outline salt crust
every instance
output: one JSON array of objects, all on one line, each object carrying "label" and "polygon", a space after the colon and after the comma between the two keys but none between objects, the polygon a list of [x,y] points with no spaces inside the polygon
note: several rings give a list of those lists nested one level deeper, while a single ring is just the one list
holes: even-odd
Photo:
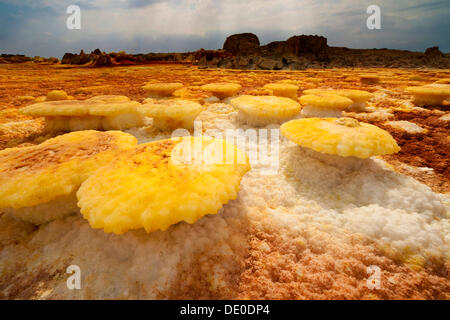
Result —
[{"label": "salt crust", "polygon": [[[240,199],[246,207],[287,207],[290,212],[302,215],[305,219],[319,223],[329,223],[356,233],[360,233],[374,240],[380,240],[400,250],[413,249],[418,253],[449,257],[448,239],[449,217],[449,206],[442,203],[440,195],[433,193],[430,188],[409,177],[394,172],[381,159],[373,158],[361,162],[357,161],[352,165],[335,163],[331,165],[312,156],[310,151],[306,151],[300,147],[280,136],[280,174],[269,176],[260,175],[258,171],[262,165],[255,162],[251,163],[253,169],[245,175],[241,183]],[[240,124],[236,117],[236,112],[218,114],[207,110],[200,114],[199,119],[209,122],[209,127],[222,131],[232,128],[241,128],[245,130],[252,127]],[[136,136],[141,141],[149,141],[148,138]],[[265,129],[278,128],[277,125],[272,124]],[[215,111],[221,107],[213,104]],[[247,151],[258,146],[249,146]]]},{"label": "salt crust", "polygon": [[[35,258],[27,263],[25,273],[43,269],[50,274],[66,268],[69,263],[79,265],[83,273],[84,285],[81,290],[67,290],[66,282],[58,279],[47,284],[48,290],[38,292],[36,297],[93,298],[120,298],[134,297],[159,298],[159,294],[174,284],[179,266],[187,266],[191,263],[205,263],[200,257],[213,256],[218,261],[242,261],[245,252],[246,240],[245,226],[254,223],[263,223],[249,211],[261,209],[281,226],[293,237],[302,232],[302,225],[333,226],[329,232],[356,233],[400,251],[407,251],[427,256],[449,258],[450,229],[449,216],[450,200],[448,196],[433,193],[431,189],[411,178],[392,171],[382,160],[375,158],[354,165],[332,164],[320,160],[280,135],[280,171],[278,175],[264,176],[259,174],[259,163],[252,163],[252,169],[243,177],[238,199],[227,204],[219,214],[205,217],[194,224],[180,223],[163,232],[146,233],[142,230],[132,231],[119,236],[90,228],[87,222],[77,215],[54,221],[40,227],[28,241],[26,246],[11,244],[5,246],[0,252],[0,270],[12,268],[8,261],[19,261],[32,253]],[[216,112],[228,106],[212,105],[210,109],[202,112],[199,117],[204,123],[203,127],[221,130],[233,128],[250,128],[237,122],[236,112]],[[214,288],[220,288],[224,283],[223,278],[233,268],[233,264],[215,263],[213,268],[205,268],[205,273]],[[165,136],[151,137],[144,128],[127,131],[136,136],[140,143],[169,137]],[[0,217],[0,229],[4,229],[5,220],[10,218],[7,214]],[[22,230],[26,226],[18,225],[16,230]],[[3,292],[14,289],[12,284]],[[267,128],[278,128],[276,124]]]},{"label": "salt crust", "polygon": [[387,121],[389,122],[385,122],[385,124],[390,126],[407,132],[408,133],[412,134],[423,133],[427,131],[427,130],[414,123],[407,121]]}]

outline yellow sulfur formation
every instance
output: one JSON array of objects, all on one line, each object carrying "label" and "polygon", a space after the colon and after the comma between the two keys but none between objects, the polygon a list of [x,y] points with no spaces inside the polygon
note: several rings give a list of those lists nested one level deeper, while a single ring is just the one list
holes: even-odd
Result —
[{"label": "yellow sulfur formation", "polygon": [[351,89],[340,89],[336,90],[330,89],[310,89],[308,90],[304,90],[303,93],[306,94],[333,94],[341,96],[348,98],[354,102],[355,103],[361,103],[365,102],[370,99],[374,96],[373,94],[367,91]]},{"label": "yellow sulfur formation", "polygon": [[346,108],[351,111],[364,111],[366,106],[366,102],[374,96],[372,93],[365,91],[361,90],[349,89],[340,89],[336,90],[330,89],[311,89],[307,90],[304,90],[303,93],[309,95],[311,94],[316,95],[335,95],[343,97],[350,99],[353,103]]},{"label": "yellow sulfur formation", "polygon": [[211,92],[212,94],[220,99],[222,99],[233,96],[242,88],[240,84],[234,83],[220,82],[218,83],[212,83],[201,86],[201,89],[205,91]]},{"label": "yellow sulfur formation", "polygon": [[51,132],[64,131],[73,131],[93,129],[94,130],[121,130],[144,125],[144,120],[137,110],[141,103],[130,100],[127,96],[113,95],[106,95],[104,96],[98,96],[82,101],[77,100],[55,101],[38,103],[25,107],[20,110],[21,114],[36,116],[42,116],[46,117],[46,130]]},{"label": "yellow sulfur formation", "polygon": [[131,100],[129,97],[121,95],[101,95],[99,96],[95,96],[88,99],[86,101],[94,102],[107,103],[126,102],[132,101]]},{"label": "yellow sulfur formation", "polygon": [[0,151],[0,208],[18,208],[32,206],[50,201],[60,196],[68,195],[75,191],[91,172],[100,166],[108,163],[117,156],[117,153],[134,146],[137,142],[133,136],[120,132],[79,131],[59,136],[48,140],[38,145],[20,148],[11,148]]},{"label": "yellow sulfur formation", "polygon": [[62,90],[53,90],[48,93],[46,99],[48,101],[52,101],[67,100],[68,98],[68,96],[66,92]]},{"label": "yellow sulfur formation", "polygon": [[444,100],[450,98],[450,85],[446,84],[432,84],[425,86],[409,87],[405,89],[409,94],[410,92],[413,96],[413,101],[415,105],[422,106],[428,105],[433,106],[438,106],[443,104]]},{"label": "yellow sulfur formation", "polygon": [[23,114],[33,116],[83,116],[89,114],[89,108],[85,101],[75,100],[69,100],[67,101],[60,101],[42,102],[33,104],[20,109],[20,112]]},{"label": "yellow sulfur formation", "polygon": [[311,94],[303,95],[300,99],[300,101],[304,106],[300,114],[304,117],[341,117],[342,113],[342,110],[346,109],[352,105],[353,101],[345,97],[333,94],[323,92],[319,92],[316,94]]},{"label": "yellow sulfur formation", "polygon": [[193,128],[193,123],[198,114],[203,110],[202,106],[198,103],[187,100],[174,99],[172,100],[166,100],[150,102],[146,103],[139,108],[139,110],[143,115],[154,118],[154,126],[161,130],[166,130],[180,128],[184,128],[188,129]]},{"label": "yellow sulfur formation", "polygon": [[437,84],[450,84],[450,78],[442,78],[444,79],[440,79],[434,82]]},{"label": "yellow sulfur formation", "polygon": [[312,106],[316,108],[325,109],[331,109],[344,110],[354,102],[348,98],[332,94],[326,94],[322,93],[320,94],[310,94],[304,95],[300,98],[300,102],[303,104]]},{"label": "yellow sulfur formation", "polygon": [[297,101],[297,92],[299,88],[299,86],[293,84],[287,83],[272,83],[264,85],[264,88],[270,91],[272,95],[282,97],[287,97]]},{"label": "yellow sulfur formation", "polygon": [[318,118],[310,118],[290,121],[282,125],[280,129],[283,136],[303,147],[309,148],[317,152],[347,157],[352,156],[364,159],[376,155],[392,154],[398,152],[400,149],[393,137],[386,131],[373,125],[365,123],[361,123],[354,119],[350,118],[328,118],[324,119]]},{"label": "yellow sulfur formation", "polygon": [[[246,155],[234,146],[221,140],[202,137],[195,138],[186,137],[163,140],[140,145],[112,164],[99,170],[83,183],[77,194],[80,211],[93,228],[102,228],[107,232],[121,234],[129,230],[143,228],[148,232],[167,229],[172,225],[182,221],[192,224],[205,215],[217,213],[224,204],[237,197],[241,178],[250,168]],[[205,161],[205,155],[221,152],[225,154],[232,152],[242,161],[224,162],[222,157],[216,157],[214,161]],[[188,157],[178,156],[184,152]],[[192,160],[192,154],[198,155]],[[189,157],[189,150],[193,152]]]},{"label": "yellow sulfur formation", "polygon": [[272,96],[256,96],[244,95],[232,99],[230,103],[239,110],[239,115],[241,119],[247,121],[247,123],[255,125],[264,125],[272,123],[279,123],[287,120],[298,114],[301,108],[300,104],[289,98]]},{"label": "yellow sulfur formation", "polygon": [[106,96],[98,96],[85,100],[86,104],[89,104],[89,114],[92,115],[105,116],[109,116],[127,113],[136,113],[140,103],[135,101],[131,101],[128,97],[124,96],[104,95]]},{"label": "yellow sulfur formation", "polygon": [[166,97],[170,96],[177,90],[183,88],[183,83],[179,83],[175,82],[177,83],[148,83],[142,87],[147,94],[151,97]]}]

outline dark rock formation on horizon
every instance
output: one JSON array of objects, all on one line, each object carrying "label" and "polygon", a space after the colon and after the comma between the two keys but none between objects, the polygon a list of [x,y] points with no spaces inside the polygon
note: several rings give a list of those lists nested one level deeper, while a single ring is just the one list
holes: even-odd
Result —
[{"label": "dark rock formation on horizon", "polygon": [[[106,53],[98,49],[86,54],[83,50],[78,54],[66,53],[61,61],[62,64],[79,65],[90,67],[107,67],[125,65],[173,63],[192,64],[197,65],[201,68],[220,68],[262,70],[300,70],[308,68],[363,67],[412,68],[450,68],[450,54],[441,52],[438,47],[430,47],[423,53],[403,50],[381,49],[351,49],[344,47],[328,47],[327,38],[316,35],[295,35],[284,41],[275,41],[262,46],[257,36],[251,33],[242,33],[229,36],[224,42],[223,49],[215,50],[200,49],[194,52],[172,53],[129,54],[123,51]],[[20,55],[8,55],[2,54],[0,58],[0,63],[42,62],[57,63],[59,59],[53,58],[48,59],[37,57],[31,58]]]},{"label": "dark rock formation on horizon", "polygon": [[[103,52],[99,49],[96,49],[87,55],[82,49],[79,54],[65,53],[61,61],[62,64],[81,65],[92,67],[106,67],[124,65],[131,65],[151,63],[188,63],[193,62],[195,53],[190,52],[184,53],[159,53],[137,54],[129,54],[124,51],[107,53]],[[203,54],[199,55],[197,54],[198,60]],[[207,51],[202,49],[203,51]]]},{"label": "dark rock formation on horizon", "polygon": [[436,68],[450,68],[450,55],[441,53],[438,47],[428,48],[424,53],[401,50],[379,49],[351,49],[343,47],[328,47],[326,37],[314,35],[303,35],[291,37],[285,41],[277,41],[257,47],[259,40],[256,35],[249,33],[243,33],[230,36],[226,39],[223,49],[230,55],[224,56],[221,50],[208,53],[209,59],[199,59],[198,64],[202,67],[210,68],[212,67],[242,69],[285,70],[299,70],[307,68],[359,67],[380,67],[413,68],[429,67]]},{"label": "dark rock formation on horizon", "polygon": [[430,60],[436,61],[441,59],[445,56],[444,55],[439,49],[439,47],[435,46],[436,47],[431,47],[426,49],[424,55],[425,53],[425,57],[426,57]]},{"label": "dark rock formation on horizon", "polygon": [[61,61],[62,64],[85,65],[89,65],[94,67],[111,66],[113,65],[111,58],[111,54],[107,54],[103,52],[99,49],[96,49],[87,55],[82,49],[79,54],[65,53]]},{"label": "dark rock formation on horizon", "polygon": [[321,36],[294,36],[285,41],[275,41],[263,46],[259,46],[259,40],[256,35],[249,33],[243,33],[230,36],[226,39],[222,50],[229,55],[223,55],[219,49],[216,54],[209,52],[210,58],[208,59],[199,60],[199,65],[206,67],[237,68],[242,69],[257,69],[274,70],[285,69],[287,65],[292,69],[303,69],[307,67],[308,62],[313,61],[319,63],[328,61],[328,51],[327,39]]},{"label": "dark rock formation on horizon", "polygon": [[0,64],[5,64],[22,63],[26,62],[41,63],[58,63],[59,61],[56,57],[45,58],[37,56],[33,57],[28,57],[24,55],[16,54],[1,54],[0,57]]},{"label": "dark rock formation on horizon", "polygon": [[246,55],[255,54],[259,53],[260,49],[260,43],[258,38],[255,34],[249,33],[240,33],[242,34],[237,34],[229,36],[226,40],[223,46],[223,50],[228,52],[234,55]]}]

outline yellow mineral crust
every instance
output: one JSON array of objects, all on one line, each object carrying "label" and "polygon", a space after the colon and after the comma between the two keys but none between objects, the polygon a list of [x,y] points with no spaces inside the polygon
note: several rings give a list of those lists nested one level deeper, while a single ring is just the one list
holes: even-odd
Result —
[{"label": "yellow mineral crust", "polygon": [[297,101],[297,92],[299,88],[299,86],[289,83],[271,83],[265,85],[264,88],[265,89],[269,90],[274,96],[287,97]]},{"label": "yellow mineral crust", "polygon": [[68,96],[66,92],[62,90],[52,90],[54,91],[50,91],[47,95],[46,100],[49,101],[67,100],[68,98]]},{"label": "yellow mineral crust", "polygon": [[340,89],[336,90],[330,89],[309,89],[302,92],[307,95],[313,94],[311,95],[335,95],[348,98],[354,102],[346,108],[349,110],[352,111],[364,111],[366,106],[366,102],[375,96],[371,93],[366,91],[353,89]]},{"label": "yellow mineral crust", "polygon": [[48,140],[38,145],[19,148],[10,148],[0,151],[0,208],[16,208],[29,207],[48,202],[60,196],[68,195],[74,192],[90,173],[100,166],[108,163],[116,157],[117,153],[134,146],[138,142],[133,136],[120,132],[79,131],[59,136]]},{"label": "yellow mineral crust", "polygon": [[410,92],[413,96],[413,101],[415,105],[422,106],[427,105],[434,106],[438,106],[443,104],[444,100],[450,98],[450,85],[446,84],[430,84],[432,85],[423,86],[409,87],[405,89],[409,94]]},{"label": "yellow mineral crust", "polygon": [[143,125],[144,120],[137,110],[141,103],[130,100],[127,96],[113,95],[106,95],[104,96],[98,96],[85,100],[76,100],[54,101],[38,103],[19,109],[22,114],[34,116],[42,116],[46,117],[46,130],[51,132],[64,131],[72,131],[93,129],[96,130],[120,130]]},{"label": "yellow mineral crust", "polygon": [[146,84],[142,87],[147,94],[152,97],[166,97],[170,96],[177,90],[183,88],[183,84],[181,83],[176,82],[174,83],[148,83]]},{"label": "yellow mineral crust", "polygon": [[304,95],[300,98],[300,102],[303,104],[312,106],[316,108],[324,109],[328,109],[343,110],[353,103],[349,98],[343,97],[338,95],[330,94],[321,93],[317,94],[310,94]]},{"label": "yellow mineral crust", "polygon": [[242,95],[231,100],[231,105],[238,109],[240,118],[250,124],[257,125],[265,125],[271,123],[283,122],[298,114],[301,108],[300,104],[290,98],[271,96],[258,96]]},{"label": "yellow mineral crust", "polygon": [[304,106],[301,113],[302,117],[339,117],[342,115],[342,111],[346,109],[354,102],[348,98],[341,96],[333,94],[322,92],[318,92],[315,94],[309,94],[301,96],[300,101]]},{"label": "yellow mineral crust", "polygon": [[179,99],[170,99],[172,100],[149,101],[138,108],[142,115],[154,118],[154,126],[161,130],[166,130],[180,128],[184,128],[188,129],[193,128],[194,121],[195,119],[203,109],[200,104],[192,101]]},{"label": "yellow mineral crust", "polygon": [[440,79],[434,82],[437,84],[450,84],[450,78],[442,78],[444,79]]},{"label": "yellow mineral crust", "polygon": [[70,100],[66,101],[58,101],[42,102],[33,104],[20,109],[20,112],[23,114],[33,116],[84,116],[89,114],[89,105],[85,101],[79,100]]},{"label": "yellow mineral crust", "polygon": [[287,138],[300,146],[308,148],[318,152],[346,157],[352,156],[364,159],[376,155],[392,154],[398,152],[400,149],[393,137],[386,131],[373,125],[365,123],[361,123],[354,119],[350,118],[308,118],[306,119],[292,120],[282,125],[280,129],[282,134]]},{"label": "yellow mineral crust", "polygon": [[202,90],[210,92],[214,95],[220,99],[224,99],[224,98],[233,96],[242,88],[240,84],[234,83],[223,82],[220,82],[216,83],[212,83],[201,86]]},{"label": "yellow mineral crust", "polygon": [[[250,168],[247,156],[233,145],[220,140],[202,137],[184,137],[157,141],[140,145],[110,165],[100,169],[83,183],[77,194],[80,211],[93,228],[102,228],[107,232],[120,234],[129,230],[143,228],[148,232],[167,229],[172,225],[182,221],[192,224],[205,215],[217,213],[223,205],[237,197],[241,178]],[[233,160],[228,162],[216,154],[231,154],[231,152],[235,155]]]},{"label": "yellow mineral crust", "polygon": [[334,94],[345,97],[350,99],[355,103],[361,103],[365,102],[370,99],[374,96],[373,94],[367,91],[352,89],[339,89],[335,90],[331,89],[310,89],[308,90],[304,90],[303,93],[306,94],[319,94],[323,93],[328,94]]}]

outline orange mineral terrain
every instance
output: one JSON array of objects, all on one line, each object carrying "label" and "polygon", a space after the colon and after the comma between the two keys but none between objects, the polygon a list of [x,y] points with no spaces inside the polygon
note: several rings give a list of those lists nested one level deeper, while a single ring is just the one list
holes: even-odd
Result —
[{"label": "orange mineral terrain", "polygon": [[[187,64],[152,64],[97,68],[30,62],[0,65],[0,299],[450,299],[450,69],[351,68],[290,70],[249,70],[201,68]],[[75,265],[81,276],[79,290],[69,290],[68,280]]]}]

